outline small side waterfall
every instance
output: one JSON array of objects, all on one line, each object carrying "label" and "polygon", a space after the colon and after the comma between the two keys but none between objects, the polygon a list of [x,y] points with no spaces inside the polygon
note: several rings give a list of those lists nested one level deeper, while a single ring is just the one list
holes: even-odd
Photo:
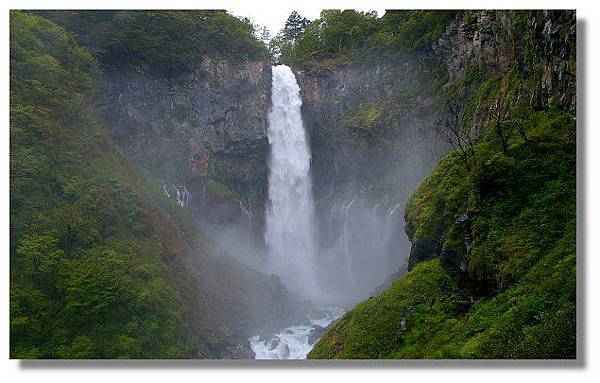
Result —
[{"label": "small side waterfall", "polygon": [[269,116],[268,138],[271,149],[269,164],[269,204],[267,209],[265,238],[268,250],[269,263],[273,272],[280,275],[289,288],[302,294],[307,298],[313,298],[319,294],[315,274],[315,257],[314,206],[310,173],[311,155],[301,116],[301,103],[300,90],[293,73],[289,67],[282,65],[272,67],[272,104]]}]

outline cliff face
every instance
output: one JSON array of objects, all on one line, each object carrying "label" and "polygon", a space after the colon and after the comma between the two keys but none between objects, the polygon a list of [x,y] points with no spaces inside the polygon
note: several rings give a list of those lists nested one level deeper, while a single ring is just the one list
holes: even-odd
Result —
[{"label": "cliff face", "polygon": [[[408,198],[449,148],[438,134],[440,113],[444,112],[443,106],[450,94],[464,94],[467,100],[464,115],[474,139],[483,136],[494,122],[492,110],[499,105],[501,118],[508,121],[515,110],[545,110],[551,107],[570,112],[575,112],[575,16],[573,12],[533,11],[465,11],[459,13],[446,27],[444,33],[425,48],[410,52],[391,61],[369,57],[354,56],[349,62],[333,64],[327,57],[294,68],[301,90],[303,101],[303,116],[311,141],[313,181],[321,239],[324,245],[337,242],[350,232],[352,237],[363,238],[345,248],[357,248],[370,237],[387,244],[383,253],[397,260],[394,267],[402,266],[394,278],[401,275],[406,264],[410,270],[415,264],[440,254],[430,239],[422,239],[409,244],[403,233],[401,214]],[[357,222],[380,222],[368,225],[377,228],[363,239],[364,230],[352,233],[353,218]],[[407,231],[412,239],[410,222]],[[354,262],[361,262],[358,253]],[[335,226],[345,228],[341,233]]]},{"label": "cliff face", "polygon": [[[59,26],[41,17],[14,10],[11,14],[11,211],[11,356],[17,358],[250,358],[254,356],[248,342],[250,336],[287,325],[300,317],[306,308],[278,279],[259,273],[218,252],[185,211],[166,196],[162,185],[135,161],[125,155],[113,138],[110,127],[96,117],[114,110],[113,119],[130,113],[137,136],[120,143],[128,152],[146,163],[156,164],[154,156],[175,157],[165,124],[170,120],[167,111],[160,113],[170,102],[194,105],[205,101],[195,98],[195,103],[183,100],[200,91],[202,84],[197,83],[166,97],[164,82],[149,76],[126,74],[117,82],[114,76],[104,78],[111,90],[122,89],[120,93],[104,95],[99,85],[99,63]],[[244,84],[249,88],[261,82],[251,74],[260,74],[261,63],[253,63],[239,77],[226,77],[243,100]],[[209,140],[203,147],[217,151],[230,145],[228,141]],[[155,167],[151,170],[183,183],[182,173],[169,174],[168,169]],[[194,139],[193,126],[186,125],[172,135]],[[232,68],[208,62],[202,66],[221,74]],[[243,140],[253,135],[240,128],[236,137]],[[262,117],[257,111],[245,115],[251,122]],[[102,112],[97,107],[99,97],[107,97]],[[123,134],[124,125],[115,124],[111,130]],[[148,146],[143,152],[140,137],[148,139]],[[236,127],[229,127],[232,136]]]},{"label": "cliff face", "polygon": [[[322,257],[330,262],[322,278],[339,295],[342,290],[351,304],[361,300],[384,283],[392,272],[399,271],[396,275],[404,273],[409,244],[403,230],[402,212],[407,199],[445,151],[445,145],[436,137],[432,126],[435,119],[434,104],[437,96],[432,92],[432,71],[427,62],[416,57],[407,57],[401,62],[383,64],[358,62],[345,65],[318,64],[313,66],[294,68],[303,99],[302,112],[305,126],[310,137],[312,158],[311,167]],[[339,275],[327,270],[341,270]]]},{"label": "cliff face", "polygon": [[[490,112],[500,101],[506,106],[500,118],[506,121],[523,118],[522,114],[544,111],[552,108],[575,115],[576,107],[576,26],[575,11],[473,11],[462,14],[449,24],[444,35],[433,45],[433,49],[440,61],[445,67],[449,77],[446,86],[457,86],[461,91],[473,93],[468,120],[475,137],[481,136],[494,124]],[[437,225],[436,234],[426,238],[414,237],[414,222],[408,221],[406,230],[413,243],[408,264],[410,269],[418,263],[445,253],[442,249],[444,227]],[[469,243],[463,243],[459,253],[464,255]]]},{"label": "cliff face", "polygon": [[[204,57],[196,70],[174,80],[158,77],[143,69],[108,72],[104,77],[106,92],[105,116],[117,139],[127,153],[144,164],[156,176],[163,179],[165,191],[183,205],[206,218],[225,220],[240,214],[240,206],[256,205],[261,207],[267,181],[267,165],[268,144],[266,136],[268,109],[270,104],[271,68],[267,61],[234,61],[219,57]],[[207,206],[214,209],[205,210]]]},{"label": "cliff face", "polygon": [[408,358],[573,359],[577,357],[576,323],[576,134],[575,101],[575,14],[569,11],[468,11],[460,13],[433,47],[433,54],[448,75],[441,90],[468,95],[464,107],[464,133],[475,140],[466,162],[459,151],[449,152],[412,195],[405,210],[406,230],[411,242],[408,273],[379,295],[361,303],[334,324],[309,353],[309,358]]},{"label": "cliff face", "polygon": [[[521,83],[525,91],[519,95],[523,102],[535,109],[546,109],[551,106],[575,113],[576,99],[575,79],[576,73],[576,20],[574,11],[487,11],[465,11],[454,19],[447,27],[443,36],[432,45],[434,53],[444,67],[449,77],[446,85],[457,84],[462,87],[473,86],[496,75],[504,77],[514,76],[516,81]],[[484,118],[473,122],[473,129],[483,131],[488,124]]]},{"label": "cliff face", "polygon": [[425,174],[444,151],[444,147],[435,136],[432,127],[435,115],[432,107],[437,97],[430,92],[432,76],[429,68],[421,62],[408,57],[405,62],[394,64],[342,65],[295,70],[302,91],[303,105],[303,116],[307,130],[310,136],[316,195],[326,194],[331,191],[331,182],[335,182],[340,190],[347,188],[358,190],[362,186],[377,182],[410,158],[415,168],[407,169],[407,181],[415,186],[418,179]]}]

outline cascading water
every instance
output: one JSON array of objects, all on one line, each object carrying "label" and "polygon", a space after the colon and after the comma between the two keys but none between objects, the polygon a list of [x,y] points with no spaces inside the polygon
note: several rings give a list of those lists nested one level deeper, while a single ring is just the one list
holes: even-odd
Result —
[{"label": "cascading water", "polygon": [[293,73],[289,67],[282,65],[272,68],[272,105],[269,116],[268,138],[271,149],[269,164],[269,205],[267,210],[265,239],[267,244],[269,263],[273,272],[279,275],[289,288],[309,298],[315,298],[318,294],[318,288],[315,276],[315,257],[314,210],[310,171],[310,151],[301,116],[301,101],[300,90]]},{"label": "cascading water", "polygon": [[[310,171],[311,156],[301,116],[301,105],[300,90],[293,73],[288,66],[273,66],[272,77],[272,105],[269,117],[268,137],[271,148],[271,154],[269,162],[269,205],[267,210],[265,239],[268,251],[268,260],[271,271],[280,276],[289,289],[314,302],[319,299],[320,290],[317,283],[315,263],[316,259],[314,208]],[[304,324],[288,327],[277,333],[252,336],[249,341],[257,359],[291,359],[304,358],[313,346],[317,338],[313,335],[318,328],[328,325],[343,314],[343,309],[321,309],[322,319],[312,319],[308,314]]]},{"label": "cascading water", "polygon": [[304,359],[319,338],[315,335],[315,331],[320,328],[321,330],[329,325],[343,315],[344,311],[338,308],[329,308],[320,310],[320,318],[313,318],[308,314],[306,324],[292,326],[284,329],[279,333],[268,336],[263,336],[257,335],[249,339],[250,344],[255,354],[255,359]]},{"label": "cascading water", "polygon": [[[365,188],[348,199],[338,200],[334,199],[326,206],[330,216],[321,218],[326,232],[322,234],[323,244],[316,241],[315,230],[316,222],[310,171],[311,155],[301,116],[301,105],[300,90],[293,72],[286,66],[275,66],[272,72],[272,104],[269,116],[268,138],[271,149],[269,164],[269,180],[265,238],[268,254],[268,271],[278,275],[290,290],[323,307],[314,307],[319,314],[317,319],[309,313],[288,327],[271,333],[262,333],[248,338],[257,359],[283,359],[304,358],[324,331],[323,329],[341,316],[345,310],[330,304],[341,305],[351,304],[363,299],[386,280],[388,275],[399,267],[399,261],[390,256],[389,248],[396,248],[399,242],[393,240],[393,233],[398,230],[395,214],[403,204],[389,205],[380,201],[375,207],[368,205],[368,200],[364,198]],[[328,201],[333,194],[333,183],[330,192],[325,197]],[[244,205],[240,202],[240,208],[244,213]]]}]

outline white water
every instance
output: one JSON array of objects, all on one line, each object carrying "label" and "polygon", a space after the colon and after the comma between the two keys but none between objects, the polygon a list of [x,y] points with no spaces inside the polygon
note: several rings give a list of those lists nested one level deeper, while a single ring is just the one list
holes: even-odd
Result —
[{"label": "white water", "polygon": [[273,67],[272,76],[272,104],[269,116],[268,138],[271,149],[269,164],[269,204],[267,209],[265,238],[268,251],[268,261],[272,272],[280,276],[284,282],[291,290],[299,293],[310,299],[318,298],[319,291],[315,276],[315,255],[314,208],[310,172],[311,155],[301,116],[301,101],[300,90],[293,73],[289,67],[282,65]]},{"label": "white water", "polygon": [[[185,208],[188,207],[189,203],[190,194],[185,185],[181,186],[176,185],[172,185],[175,190],[176,194],[174,195],[178,205]],[[174,198],[171,194],[169,185],[163,180],[163,190],[168,198]]]},{"label": "white water", "polygon": [[[397,270],[400,262],[390,255],[390,247],[396,247],[398,241],[392,241],[393,234],[399,227],[394,217],[402,205],[398,203],[391,205],[380,202],[375,207],[367,206],[367,200],[361,197],[365,189],[346,200],[332,202],[327,219],[326,233],[322,234],[328,241],[318,247],[315,232],[315,212],[310,174],[311,154],[301,115],[301,103],[300,90],[293,73],[287,66],[275,66],[272,72],[272,104],[269,116],[268,137],[270,145],[268,203],[266,214],[265,240],[267,247],[267,271],[278,275],[289,289],[314,303],[323,304],[349,304],[363,299],[385,280],[390,273]],[[343,314],[343,310],[335,309],[321,310],[321,319],[309,318],[305,324],[290,326],[273,334],[264,334],[251,337],[249,341],[257,359],[304,359],[320,335],[314,331],[327,326]],[[246,215],[245,206],[240,202],[240,210]]]},{"label": "white water", "polygon": [[283,329],[279,333],[268,336],[254,336],[249,339],[251,347],[255,354],[255,359],[304,359],[313,347],[317,339],[315,339],[311,342],[310,335],[312,331],[319,327],[326,327],[343,315],[343,310],[335,308],[330,308],[322,310],[323,316],[319,319],[308,317],[309,323],[305,325],[293,326]]},{"label": "white water", "polygon": [[365,196],[367,188],[362,191],[342,198],[334,198],[324,203],[322,199],[317,205],[327,208],[320,215],[321,222],[325,222],[320,233],[321,242],[317,270],[317,276],[325,303],[350,306],[367,298],[386,281],[390,274],[397,271],[402,267],[408,255],[409,246],[406,237],[401,234],[403,221],[401,213],[405,203],[385,197],[373,201]]}]

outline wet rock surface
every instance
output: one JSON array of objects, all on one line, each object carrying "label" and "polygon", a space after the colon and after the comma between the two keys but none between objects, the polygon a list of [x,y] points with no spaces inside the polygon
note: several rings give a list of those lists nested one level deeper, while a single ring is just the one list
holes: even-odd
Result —
[{"label": "wet rock surface", "polygon": [[[102,109],[105,118],[122,148],[130,155],[141,162],[156,176],[172,187],[186,187],[189,192],[187,208],[215,221],[230,220],[242,215],[238,203],[253,204],[260,220],[267,183],[267,166],[268,144],[266,135],[268,109],[270,105],[271,67],[269,61],[234,61],[219,57],[204,57],[193,72],[175,79],[158,77],[145,69],[106,72],[103,79],[107,95]],[[212,187],[209,178],[218,183],[219,187]]]}]

